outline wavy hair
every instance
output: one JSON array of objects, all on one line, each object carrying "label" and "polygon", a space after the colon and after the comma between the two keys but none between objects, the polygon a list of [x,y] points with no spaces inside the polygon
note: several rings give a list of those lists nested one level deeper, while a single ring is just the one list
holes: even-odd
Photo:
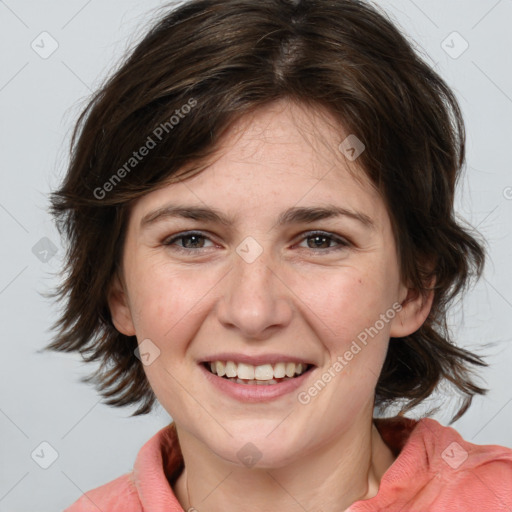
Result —
[{"label": "wavy hair", "polygon": [[[66,304],[53,328],[57,333],[45,350],[78,351],[86,361],[99,361],[100,365],[85,381],[94,383],[109,406],[138,405],[133,416],[150,412],[156,400],[139,360],[134,354],[137,338],[124,336],[114,328],[107,302],[108,288],[120,262],[130,206],[140,197],[168,183],[203,171],[205,159],[215,151],[223,134],[236,120],[262,106],[282,98],[327,109],[349,133],[356,135],[367,146],[357,162],[382,195],[391,220],[398,249],[401,278],[424,296],[430,290],[428,283],[435,277],[433,304],[428,318],[417,331],[406,337],[392,339],[375,392],[375,405],[384,406],[404,400],[403,413],[429,397],[444,378],[460,392],[463,402],[455,418],[462,416],[475,394],[486,392],[473,382],[472,366],[486,366],[480,357],[456,345],[448,332],[446,317],[450,303],[466,289],[472,276],[481,277],[485,258],[484,247],[469,225],[455,219],[454,193],[465,159],[465,128],[456,97],[441,77],[427,64],[386,13],[364,0],[193,0],[169,6],[91,98],[77,120],[72,136],[70,165],[60,188],[51,195],[51,212],[62,235],[68,240],[63,280],[53,295]],[[155,144],[145,157],[127,166],[135,151],[147,144],[149,136]]]}]

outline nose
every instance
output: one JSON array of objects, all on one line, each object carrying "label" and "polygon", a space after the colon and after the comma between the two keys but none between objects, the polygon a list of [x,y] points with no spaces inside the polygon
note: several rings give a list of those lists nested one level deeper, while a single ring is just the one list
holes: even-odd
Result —
[{"label": "nose", "polygon": [[245,257],[243,252],[233,252],[233,267],[223,281],[222,294],[218,304],[217,311],[218,318],[225,328],[239,330],[238,334],[245,339],[265,339],[275,334],[276,330],[285,328],[290,322],[293,315],[292,299],[293,293],[286,284],[286,276],[284,270],[270,257],[270,251],[263,250],[255,259]]}]

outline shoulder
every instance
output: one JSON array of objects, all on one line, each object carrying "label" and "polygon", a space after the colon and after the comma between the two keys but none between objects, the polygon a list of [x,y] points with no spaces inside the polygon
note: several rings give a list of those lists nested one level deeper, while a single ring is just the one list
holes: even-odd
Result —
[{"label": "shoulder", "polygon": [[174,494],[169,482],[179,474],[183,466],[183,461],[174,423],[171,423],[156,433],[142,446],[137,455],[132,471],[121,476],[101,486],[87,492],[63,512],[96,512],[100,510],[106,512],[138,512],[158,510],[182,510]]},{"label": "shoulder", "polygon": [[424,418],[418,421],[403,417],[379,419],[376,424],[384,441],[396,456],[395,460],[382,477],[377,495],[373,498],[353,505],[351,511],[372,511],[387,512],[401,510],[412,512],[442,511],[449,512],[474,511],[485,512],[512,511],[512,449],[503,446],[493,445],[477,445],[465,440],[454,428],[441,425],[438,421],[428,418]]},{"label": "shoulder", "polygon": [[89,491],[84,494],[73,504],[64,510],[64,512],[96,512],[99,510],[103,510],[111,512],[142,512],[143,509],[141,505],[136,488],[132,480],[131,473],[121,476],[101,486]]},{"label": "shoulder", "polygon": [[424,444],[429,460],[430,472],[433,477],[432,486],[436,488],[443,501],[448,505],[467,506],[473,505],[478,502],[480,506],[479,510],[499,510],[512,507],[512,449],[503,446],[493,445],[477,445],[465,440],[454,428],[443,426],[433,419],[424,419],[418,422],[416,435]]},{"label": "shoulder", "polygon": [[506,471],[512,471],[512,449],[504,446],[494,445],[478,445],[465,440],[454,428],[445,426],[430,418],[424,418],[418,422],[416,429],[431,454],[440,454],[437,463],[443,462],[442,467],[448,466],[451,470],[460,472],[481,470],[487,471],[491,465],[502,468]]}]

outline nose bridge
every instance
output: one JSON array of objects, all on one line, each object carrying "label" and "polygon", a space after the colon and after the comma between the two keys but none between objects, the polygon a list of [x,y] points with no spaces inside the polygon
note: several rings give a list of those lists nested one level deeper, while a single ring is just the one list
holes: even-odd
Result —
[{"label": "nose bridge", "polygon": [[236,255],[233,255],[233,264],[234,268],[233,285],[245,292],[245,288],[250,291],[253,287],[253,294],[260,293],[261,289],[270,292],[272,271],[271,272],[272,260],[272,255],[270,249],[265,248],[252,237],[247,237],[236,249]]},{"label": "nose bridge", "polygon": [[275,264],[271,250],[266,248],[252,237],[247,237],[238,246],[233,256],[233,267],[227,280],[219,311],[219,320],[226,325],[234,326],[240,330],[242,335],[248,337],[259,337],[269,326],[283,325],[290,321],[291,315],[291,309],[284,294],[286,289],[277,277],[274,270]]}]

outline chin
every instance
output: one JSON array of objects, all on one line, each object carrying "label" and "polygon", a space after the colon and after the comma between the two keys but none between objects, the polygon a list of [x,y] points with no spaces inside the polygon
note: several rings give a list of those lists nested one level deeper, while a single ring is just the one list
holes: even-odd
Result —
[{"label": "chin", "polygon": [[213,452],[223,459],[237,465],[242,468],[255,469],[276,468],[284,466],[293,461],[299,453],[303,452],[304,446],[298,446],[296,440],[287,432],[280,430],[278,426],[282,419],[277,420],[270,420],[251,422],[247,421],[241,423],[252,425],[243,431],[239,425],[236,430],[230,430],[228,425],[225,426],[234,436],[223,436],[223,441],[210,447]]},{"label": "chin", "polygon": [[225,450],[219,450],[219,446],[213,451],[221,458],[235,465],[240,469],[256,470],[271,469],[276,469],[287,465],[292,462],[297,457],[298,449],[290,445],[283,445],[281,442],[278,449],[274,443],[263,443],[256,440],[256,444],[252,441],[243,441],[238,445],[238,441],[230,445],[225,447]]}]

